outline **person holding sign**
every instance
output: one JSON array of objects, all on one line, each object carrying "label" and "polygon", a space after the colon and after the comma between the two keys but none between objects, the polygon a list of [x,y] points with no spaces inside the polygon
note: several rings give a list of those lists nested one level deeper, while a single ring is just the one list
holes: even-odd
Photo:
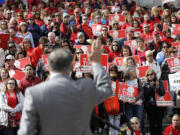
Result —
[{"label": "person holding sign", "polygon": [[157,78],[157,75],[153,69],[149,69],[146,73],[146,76],[144,84],[143,82],[144,94],[144,107],[146,111],[147,115],[150,125],[150,129],[151,135],[163,135],[161,134],[162,130],[162,122],[163,108],[161,107],[157,107],[156,102],[155,94],[156,90],[159,96],[164,96],[165,93],[163,85]]},{"label": "person holding sign", "polygon": [[128,123],[130,122],[130,118],[134,117],[138,117],[138,119],[139,119],[141,123],[142,121],[142,117],[143,107],[141,103],[141,105],[137,104],[139,105],[136,104],[138,100],[140,100],[142,98],[143,92],[142,84],[141,80],[137,78],[136,69],[136,67],[134,66],[129,66],[124,72],[124,77],[125,81],[128,85],[133,87],[137,87],[139,92],[138,96],[136,96],[134,102],[132,103],[125,102],[124,106],[125,108],[125,112],[127,116]]}]

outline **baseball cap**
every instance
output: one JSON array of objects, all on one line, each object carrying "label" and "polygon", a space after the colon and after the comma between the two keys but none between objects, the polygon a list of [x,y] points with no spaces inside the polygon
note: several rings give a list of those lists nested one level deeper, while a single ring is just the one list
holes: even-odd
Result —
[{"label": "baseball cap", "polygon": [[6,60],[15,60],[15,57],[12,55],[10,54],[6,56],[5,59]]}]

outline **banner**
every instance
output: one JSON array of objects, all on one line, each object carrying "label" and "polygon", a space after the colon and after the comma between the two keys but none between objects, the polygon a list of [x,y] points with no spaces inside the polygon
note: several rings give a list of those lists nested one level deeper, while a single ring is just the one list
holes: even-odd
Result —
[{"label": "banner", "polygon": [[167,59],[168,64],[171,72],[175,72],[180,71],[180,57],[173,57],[175,58],[171,58]]},{"label": "banner", "polygon": [[30,57],[26,57],[21,59],[16,60],[14,64],[15,66],[23,71],[25,67],[27,64],[31,64],[31,62]]},{"label": "banner", "polygon": [[109,24],[113,25],[112,24],[112,22],[115,20],[117,20],[121,26],[125,21],[125,16],[120,14],[109,14]]},{"label": "banner", "polygon": [[[80,68],[82,72],[91,72],[92,70],[92,65],[88,58],[87,54],[81,54],[80,57]],[[101,65],[105,68],[106,72],[108,68],[108,55],[106,54],[102,54],[101,57]]]},{"label": "banner", "polygon": [[137,76],[140,78],[145,77],[145,75],[147,71],[149,68],[149,66],[139,66],[141,67],[137,67]]},{"label": "banner", "polygon": [[3,48],[4,50],[8,49],[7,43],[8,43],[10,36],[10,34],[0,34],[0,48]]},{"label": "banner", "polygon": [[101,35],[103,26],[107,26],[106,25],[96,24],[92,24],[91,26],[93,35],[96,36],[100,36]]},{"label": "banner", "polygon": [[[130,86],[125,83],[120,83],[119,86],[119,100],[121,100],[125,102],[134,103],[135,101],[135,99],[139,93],[139,92],[138,88]],[[141,99],[139,100],[134,104],[141,105],[142,104],[142,100]]]},{"label": "banner", "polygon": [[48,55],[42,55],[43,63],[44,61],[44,66],[46,71],[49,71],[48,64]]},{"label": "banner", "polygon": [[164,4],[170,2],[174,2],[176,0],[162,0],[162,4]]},{"label": "banner", "polygon": [[80,49],[78,48],[82,49],[85,54],[89,53],[87,52],[91,50],[91,46],[87,45],[74,45],[73,48],[78,49],[76,48]]},{"label": "banner", "polygon": [[164,86],[165,94],[164,96],[159,96],[157,90],[155,93],[156,101],[156,105],[159,106],[174,106],[174,105],[169,92],[168,89],[168,82],[166,81],[164,81],[162,82]]},{"label": "banner", "polygon": [[177,55],[180,56],[180,42],[173,42],[172,45],[174,47],[177,49]]},{"label": "banner", "polygon": [[118,39],[126,37],[126,33],[125,30],[110,30],[109,29],[108,34],[114,38],[112,39]]},{"label": "banner", "polygon": [[131,49],[131,50],[133,53],[136,48],[137,50],[137,44],[136,40],[127,40],[129,41],[124,41],[124,45],[128,45]]},{"label": "banner", "polygon": [[173,74],[169,74],[169,79],[170,87],[170,91],[173,91],[180,90],[180,72]]}]

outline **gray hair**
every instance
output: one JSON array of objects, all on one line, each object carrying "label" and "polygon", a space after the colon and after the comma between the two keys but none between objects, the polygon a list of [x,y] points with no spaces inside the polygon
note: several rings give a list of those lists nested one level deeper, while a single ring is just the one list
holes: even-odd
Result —
[{"label": "gray hair", "polygon": [[72,64],[73,59],[72,55],[69,51],[62,48],[58,48],[60,49],[57,49],[50,53],[49,57],[48,58],[48,62],[50,70],[50,71],[59,72],[70,72]]}]

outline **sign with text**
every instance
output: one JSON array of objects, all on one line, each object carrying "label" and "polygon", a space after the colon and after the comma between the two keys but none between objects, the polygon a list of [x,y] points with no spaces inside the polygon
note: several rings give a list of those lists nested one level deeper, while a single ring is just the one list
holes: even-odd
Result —
[{"label": "sign with text", "polygon": [[170,2],[174,2],[176,0],[162,0],[162,4],[164,4]]},{"label": "sign with text", "polygon": [[118,71],[120,71],[124,70],[125,66],[124,68],[125,59],[127,58],[121,57],[116,57],[114,61],[117,67],[118,67]]},{"label": "sign with text", "polygon": [[43,63],[44,61],[44,66],[46,71],[49,71],[48,64],[48,55],[42,55]]},{"label": "sign with text", "polygon": [[[87,54],[81,54],[80,57],[80,68],[82,72],[91,72],[92,70],[92,65],[88,58]],[[108,55],[106,54],[102,54],[101,57],[101,64],[105,69],[107,72],[108,63],[107,65],[108,61]]]},{"label": "sign with text", "polygon": [[168,64],[171,72],[175,72],[180,71],[180,57],[173,57],[175,58],[171,58],[167,59]]},{"label": "sign with text", "polygon": [[141,67],[137,67],[137,74],[139,78],[145,77],[145,75],[147,71],[149,68],[149,66],[139,66]]},{"label": "sign with text", "polygon": [[14,65],[18,68],[22,70],[24,70],[24,69],[27,64],[31,64],[31,62],[30,57],[24,57],[26,58],[19,59],[15,61]]},{"label": "sign with text", "polygon": [[18,81],[23,80],[21,79],[25,78],[25,73],[19,70],[10,70],[9,73],[10,77],[16,79]]},{"label": "sign with text", "polygon": [[171,91],[173,91],[180,90],[180,72],[174,74],[170,74],[167,76],[169,76],[170,90]]},{"label": "sign with text", "polygon": [[7,43],[8,43],[10,36],[10,34],[0,34],[0,48],[3,48],[4,50],[8,49]]},{"label": "sign with text", "polygon": [[125,21],[125,16],[121,14],[109,14],[109,24],[113,25],[112,24],[112,22],[115,20],[117,20],[121,26]]},{"label": "sign with text", "polygon": [[91,26],[93,35],[96,36],[100,36],[102,32],[102,28],[107,25],[96,24],[92,24]]},{"label": "sign with text", "polygon": [[82,49],[85,54],[89,53],[87,52],[91,50],[91,46],[87,45],[74,45],[73,48],[78,49],[76,48],[81,49]]},{"label": "sign with text", "polygon": [[166,81],[161,82],[163,83],[164,87],[165,95],[163,96],[159,96],[157,90],[155,93],[156,98],[156,102],[157,106],[174,106],[173,102],[171,98],[170,94],[168,90],[168,82]]},{"label": "sign with text", "polygon": [[[139,92],[138,88],[137,87],[133,87],[128,85],[125,83],[120,83],[119,86],[119,100],[121,100],[125,102],[134,103],[137,96],[138,96]],[[142,100],[141,99],[139,100],[134,104],[141,105],[142,104]]]},{"label": "sign with text", "polygon": [[137,50],[137,44],[136,40],[127,40],[129,41],[124,41],[124,45],[128,45],[131,49],[132,53],[136,48]]},{"label": "sign with text", "polygon": [[108,34],[114,38],[112,39],[117,39],[126,37],[126,35],[125,30],[110,30],[109,29]]}]

